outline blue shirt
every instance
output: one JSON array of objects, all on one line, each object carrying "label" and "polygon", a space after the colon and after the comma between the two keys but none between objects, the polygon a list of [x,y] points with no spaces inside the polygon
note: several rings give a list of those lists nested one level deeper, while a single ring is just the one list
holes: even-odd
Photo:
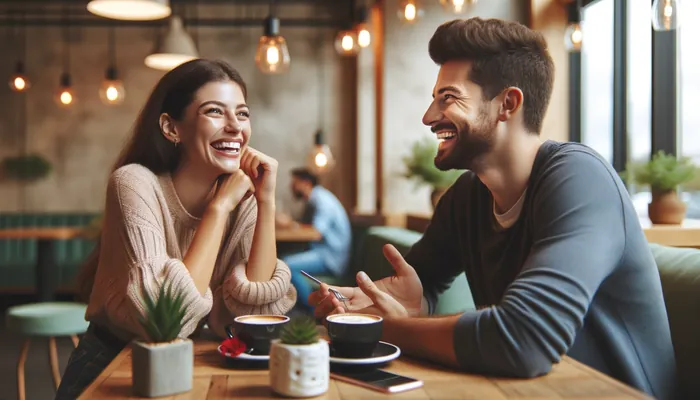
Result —
[{"label": "blue shirt", "polygon": [[310,248],[320,252],[328,270],[336,275],[342,275],[348,266],[352,236],[349,219],[344,208],[337,198],[328,190],[320,186],[315,186],[312,191],[303,215],[302,222],[313,225],[315,229],[319,231],[322,236],[321,241],[312,243]]}]

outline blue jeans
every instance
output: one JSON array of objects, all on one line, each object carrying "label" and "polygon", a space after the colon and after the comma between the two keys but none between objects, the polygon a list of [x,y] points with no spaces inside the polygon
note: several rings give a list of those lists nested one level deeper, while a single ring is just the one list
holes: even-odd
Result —
[{"label": "blue jeans", "polygon": [[297,304],[310,308],[308,301],[308,296],[315,290],[317,285],[299,272],[302,270],[312,275],[329,273],[321,256],[318,251],[310,250],[303,252],[290,255],[283,258],[283,260],[289,267],[291,271],[291,282],[297,290]]},{"label": "blue jeans", "polygon": [[55,400],[75,400],[99,375],[120,352],[126,344],[118,343],[117,339],[111,342],[101,340],[96,336],[93,325],[91,325],[81,339],[78,345],[71,354],[56,395]]}]

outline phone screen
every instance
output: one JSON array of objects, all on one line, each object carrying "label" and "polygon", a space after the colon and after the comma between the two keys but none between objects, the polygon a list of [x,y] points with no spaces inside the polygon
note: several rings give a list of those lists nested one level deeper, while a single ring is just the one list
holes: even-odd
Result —
[{"label": "phone screen", "polygon": [[353,383],[358,383],[366,386],[384,391],[392,392],[408,390],[422,386],[423,382],[416,379],[391,373],[383,370],[376,369],[371,371],[332,373],[332,375],[341,380]]}]

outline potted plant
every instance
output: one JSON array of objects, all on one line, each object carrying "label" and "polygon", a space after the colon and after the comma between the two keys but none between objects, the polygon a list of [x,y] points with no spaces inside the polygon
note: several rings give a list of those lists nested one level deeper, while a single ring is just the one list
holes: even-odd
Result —
[{"label": "potted plant", "polygon": [[320,338],[315,321],[311,318],[304,316],[291,319],[282,330],[279,338],[271,341],[270,358],[270,384],[273,391],[280,395],[290,397],[308,397],[317,396],[327,392],[328,388],[330,371],[328,342]]},{"label": "potted plant", "polygon": [[52,167],[49,161],[37,154],[32,154],[13,157],[7,157],[2,162],[2,167],[5,173],[5,175],[12,179],[28,181],[40,179],[46,177],[51,171]]},{"label": "potted plant", "polygon": [[695,166],[688,157],[676,157],[659,150],[648,162],[628,167],[623,177],[634,183],[650,186],[652,199],[648,206],[648,213],[650,221],[654,224],[680,224],[685,217],[686,209],[686,204],[680,200],[677,191],[678,186],[692,180],[695,175]]},{"label": "potted plant", "polygon": [[419,184],[424,184],[432,187],[431,198],[431,202],[434,209],[442,195],[456,180],[463,172],[458,170],[444,171],[439,170],[435,165],[434,161],[437,151],[437,147],[434,140],[426,138],[415,143],[412,147],[410,155],[403,159],[406,169],[405,177],[413,179]]},{"label": "potted plant", "polygon": [[182,293],[178,293],[169,285],[163,285],[160,290],[158,298],[154,300],[149,296],[145,295],[146,314],[140,318],[140,322],[148,337],[144,340],[133,340],[132,345],[132,387],[135,395],[142,397],[155,397],[166,396],[189,391],[192,387],[194,358],[192,340],[177,337],[186,323],[184,297]]}]

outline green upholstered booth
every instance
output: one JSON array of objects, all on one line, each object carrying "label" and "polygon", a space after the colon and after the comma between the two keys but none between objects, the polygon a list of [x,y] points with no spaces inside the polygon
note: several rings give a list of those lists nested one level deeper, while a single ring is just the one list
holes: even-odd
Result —
[{"label": "green upholstered booth", "polygon": [[[0,291],[9,291],[29,289],[34,287],[34,275],[37,258],[37,241],[32,239],[6,239],[0,241]],[[98,214],[94,213],[0,213],[0,229],[15,228],[62,227],[88,226]],[[56,275],[58,280],[57,287],[65,287],[72,286],[79,266],[94,248],[94,241],[87,239],[56,240],[55,247],[55,259],[59,270]]]}]

